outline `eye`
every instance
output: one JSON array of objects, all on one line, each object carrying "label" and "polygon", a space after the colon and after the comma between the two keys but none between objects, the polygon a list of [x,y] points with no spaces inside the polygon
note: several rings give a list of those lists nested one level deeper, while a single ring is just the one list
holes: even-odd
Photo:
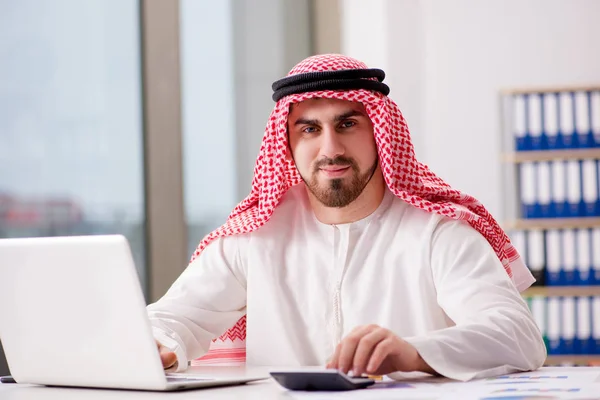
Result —
[{"label": "eye", "polygon": [[315,127],[311,126],[309,126],[302,129],[302,133],[315,133],[317,131]]},{"label": "eye", "polygon": [[356,125],[356,122],[349,120],[345,121],[343,121],[340,125],[341,128],[350,128]]}]

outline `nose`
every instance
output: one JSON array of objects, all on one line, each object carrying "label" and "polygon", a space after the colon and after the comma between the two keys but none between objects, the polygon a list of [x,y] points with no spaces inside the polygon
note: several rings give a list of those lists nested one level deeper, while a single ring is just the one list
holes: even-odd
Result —
[{"label": "nose", "polygon": [[329,127],[324,127],[321,136],[322,137],[320,156],[332,159],[344,154],[345,150],[341,139],[341,135],[333,128]]}]

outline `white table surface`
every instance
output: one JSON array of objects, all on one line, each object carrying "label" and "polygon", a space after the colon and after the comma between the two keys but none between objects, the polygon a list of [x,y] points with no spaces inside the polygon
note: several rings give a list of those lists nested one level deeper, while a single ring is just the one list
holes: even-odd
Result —
[{"label": "white table surface", "polygon": [[[271,379],[253,382],[242,385],[216,388],[195,389],[173,392],[160,392],[104,389],[70,388],[50,387],[31,385],[7,384],[0,384],[0,400],[108,400],[129,399],[133,400],[146,399],[193,399],[197,400],[206,399],[237,399],[242,400],[291,399],[286,390]],[[269,368],[247,367],[192,367],[185,373],[207,376],[268,376]]]},{"label": "white table surface", "polygon": [[[287,391],[270,378],[266,380],[235,386],[217,388],[197,389],[175,392],[160,392],[75,388],[65,388],[12,384],[0,384],[0,400],[92,400],[185,399],[191,399],[200,400],[204,399],[267,400],[271,399],[292,400],[302,393]],[[600,399],[600,367],[563,367],[543,368],[531,374],[540,373],[554,375],[568,374],[573,375],[573,380],[568,385],[577,385],[585,390],[580,393],[564,394],[552,393],[553,398],[578,399]],[[192,367],[186,373],[207,376],[267,376],[270,368],[248,367]],[[439,392],[435,394],[430,394],[429,399],[455,399],[463,389],[469,389],[465,385],[477,384],[477,380],[466,383],[454,381],[444,378],[428,378],[432,382],[437,382],[444,385],[448,392],[445,396]],[[325,393],[321,392],[322,396],[316,396],[324,399],[333,395],[336,399],[340,395],[352,397],[352,392]],[[365,392],[360,394],[373,394],[373,399],[382,398],[391,399],[378,388],[376,392]],[[391,396],[395,399],[410,398],[426,398],[412,396],[408,393]],[[460,395],[460,400],[469,400],[470,396]],[[528,393],[532,395],[542,395],[542,393]],[[475,400],[482,396],[474,396]],[[585,383],[581,376],[585,376]],[[587,378],[590,374],[593,378]],[[505,386],[495,386],[500,388]]]}]

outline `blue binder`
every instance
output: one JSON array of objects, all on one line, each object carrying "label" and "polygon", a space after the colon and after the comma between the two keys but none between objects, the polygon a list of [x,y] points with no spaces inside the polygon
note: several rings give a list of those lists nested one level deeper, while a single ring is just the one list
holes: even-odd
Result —
[{"label": "blue binder", "polygon": [[577,323],[576,318],[576,306],[574,297],[563,297],[561,300],[562,323],[560,347],[562,354],[575,354],[576,352],[575,343]]},{"label": "blue binder", "polygon": [[592,327],[591,300],[589,297],[579,297],[576,299],[577,307],[577,331],[575,343],[575,354],[587,355],[593,351],[594,346],[591,327]]},{"label": "blue binder", "polygon": [[591,260],[592,256],[591,241],[591,233],[590,229],[577,229],[576,234],[577,246],[576,251],[577,255],[576,272],[576,284],[586,286],[592,284],[592,264]]},{"label": "blue binder", "polygon": [[575,129],[577,136],[577,147],[582,148],[594,147],[594,139],[591,128],[591,124],[590,105],[591,101],[590,96],[590,92],[586,91],[579,91],[574,94],[575,116]]},{"label": "blue binder", "polygon": [[592,354],[600,354],[600,296],[594,296],[591,301],[592,301],[592,311],[591,313],[592,317],[592,327],[593,347]]},{"label": "blue binder", "polygon": [[548,162],[537,162],[537,175],[536,179],[537,187],[537,201],[539,213],[538,217],[543,218],[550,218],[554,217],[554,211],[552,205],[552,187],[551,183],[552,179],[551,172],[551,164]]},{"label": "blue binder", "polygon": [[600,209],[599,194],[597,170],[597,161],[592,159],[581,160],[582,184],[582,193],[583,207],[582,214],[583,216],[592,217],[600,215]]},{"label": "blue binder", "polygon": [[600,147],[600,90],[598,91],[593,91],[590,96],[590,105],[591,123],[590,123],[594,139],[594,143],[595,147]]},{"label": "blue binder", "polygon": [[597,199],[597,204],[596,208],[597,208],[599,215],[600,213],[600,160],[596,160],[596,181],[597,195],[596,193]]},{"label": "blue binder", "polygon": [[522,218],[539,218],[540,214],[540,206],[537,199],[537,178],[536,163],[530,162],[525,162],[519,165],[520,183],[520,193],[522,209]]},{"label": "blue binder", "polygon": [[570,92],[561,92],[559,95],[559,129],[562,140],[563,148],[575,148],[577,144],[575,140],[574,113],[574,107],[573,94]]},{"label": "blue binder", "polygon": [[572,229],[564,229],[561,234],[562,235],[562,239],[561,243],[563,252],[560,284],[570,286],[576,284],[576,264],[577,260],[576,253],[576,242],[575,231]]},{"label": "blue binder", "polygon": [[562,139],[562,135],[559,134],[558,101],[558,95],[555,93],[547,93],[543,95],[542,109],[543,119],[542,136],[545,140],[546,149],[552,150],[559,149],[564,147]]},{"label": "blue binder", "polygon": [[590,285],[600,285],[600,228],[594,228],[591,230],[592,240],[591,238],[592,260],[592,264],[590,280]]},{"label": "blue binder", "polygon": [[582,195],[582,178],[580,161],[576,160],[570,160],[566,162],[567,176],[567,198],[568,202],[567,217],[578,217],[582,216],[584,207]]},{"label": "blue binder", "polygon": [[545,250],[546,248],[546,285],[551,286],[556,286],[561,284],[562,272],[561,274],[562,255],[561,232],[558,230],[552,229],[546,231],[545,235],[546,243]]},{"label": "blue binder", "polygon": [[517,151],[526,151],[531,150],[531,139],[527,132],[527,96],[521,94],[513,96],[513,120],[514,124],[513,129],[513,133],[515,140],[515,147]]},{"label": "blue binder", "polygon": [[527,264],[532,274],[536,280],[535,285],[543,285],[545,281],[546,258],[545,257],[545,239],[543,230],[533,229],[526,232],[527,260]]},{"label": "blue binder", "polygon": [[551,209],[550,213],[554,217],[559,218],[563,218],[567,217],[569,208],[566,195],[567,191],[566,162],[562,160],[551,161],[551,188],[552,192]]},{"label": "blue binder", "polygon": [[542,127],[543,123],[542,104],[542,99],[541,94],[536,93],[532,93],[527,96],[527,133],[531,141],[531,145],[530,149],[537,151],[547,149],[547,141],[543,134]]},{"label": "blue binder", "polygon": [[562,354],[561,341],[561,307],[560,298],[552,296],[547,298],[547,318],[548,328],[547,332],[548,338],[548,345],[547,349],[549,355],[557,355]]}]

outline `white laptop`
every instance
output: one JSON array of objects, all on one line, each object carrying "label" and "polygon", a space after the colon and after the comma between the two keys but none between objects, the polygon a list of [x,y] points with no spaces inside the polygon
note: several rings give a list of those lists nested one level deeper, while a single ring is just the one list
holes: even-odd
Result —
[{"label": "white laptop", "polygon": [[12,376],[17,382],[55,386],[110,388],[164,391],[232,385],[258,380],[267,377],[203,378],[179,374],[168,375],[163,369],[146,311],[145,302],[127,239],[120,235],[9,239],[0,239],[0,337]]}]

